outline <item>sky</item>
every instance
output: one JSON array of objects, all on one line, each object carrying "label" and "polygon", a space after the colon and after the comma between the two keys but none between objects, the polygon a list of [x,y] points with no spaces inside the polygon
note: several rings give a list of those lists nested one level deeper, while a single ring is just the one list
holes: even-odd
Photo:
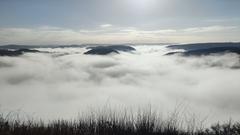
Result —
[{"label": "sky", "polygon": [[240,41],[240,7],[240,0],[40,0],[0,0],[0,44],[58,44],[70,44],[93,43],[146,43],[169,42],[179,43],[192,42],[219,42]]}]

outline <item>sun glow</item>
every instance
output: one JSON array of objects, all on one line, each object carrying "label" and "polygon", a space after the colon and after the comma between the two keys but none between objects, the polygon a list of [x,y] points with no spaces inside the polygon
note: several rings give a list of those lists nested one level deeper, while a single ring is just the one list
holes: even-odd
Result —
[{"label": "sun glow", "polygon": [[158,0],[132,0],[128,1],[131,6],[138,9],[151,9],[155,7],[156,5],[157,3],[158,5]]}]

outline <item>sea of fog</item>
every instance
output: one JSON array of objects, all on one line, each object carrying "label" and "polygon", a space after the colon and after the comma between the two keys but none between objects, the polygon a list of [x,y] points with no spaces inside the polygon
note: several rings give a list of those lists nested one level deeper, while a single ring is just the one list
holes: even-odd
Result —
[{"label": "sea of fog", "polygon": [[234,54],[214,55],[210,56],[192,57],[185,57],[177,55],[165,56],[170,50],[164,46],[152,45],[139,45],[133,47],[137,50],[131,53],[123,52],[119,54],[112,54],[104,56],[94,55],[84,55],[86,48],[39,48],[38,50],[50,52],[52,53],[29,53],[16,57],[0,57],[0,108],[1,112],[12,112],[17,111],[32,117],[48,120],[60,118],[66,119],[73,118],[82,112],[86,112],[93,109],[100,109],[109,106],[116,110],[125,108],[132,110],[136,108],[143,108],[151,106],[152,109],[164,115],[166,115],[178,108],[185,115],[193,115],[200,119],[205,119],[207,123],[211,123],[219,121],[236,120],[240,120],[240,69],[234,68],[240,66],[240,60],[238,55]]}]

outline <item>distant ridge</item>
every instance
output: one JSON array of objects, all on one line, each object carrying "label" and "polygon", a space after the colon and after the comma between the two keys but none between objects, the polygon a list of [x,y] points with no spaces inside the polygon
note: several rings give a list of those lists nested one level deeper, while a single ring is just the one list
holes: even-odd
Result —
[{"label": "distant ridge", "polygon": [[27,48],[25,49],[40,48],[78,48],[91,47],[106,46],[115,46],[134,45],[132,44],[81,44],[77,45],[79,44],[65,45],[23,45],[13,44],[9,44],[7,45],[0,45],[0,49],[20,49]]},{"label": "distant ridge", "polygon": [[38,48],[65,48],[76,47],[74,48],[82,47],[86,47],[86,45],[22,45],[10,44],[8,45],[4,45],[0,46],[0,49],[20,49],[27,48],[25,49]]},{"label": "distant ridge", "polygon": [[167,53],[166,55],[169,55],[180,54],[184,56],[196,56],[207,55],[223,53],[233,53],[240,54],[240,43],[233,43],[229,42],[231,43],[203,43],[191,44],[177,45],[173,45],[167,46],[167,48],[174,49],[182,49],[185,51],[183,52],[179,51],[175,51]]},{"label": "distant ridge", "polygon": [[174,49],[182,49],[187,51],[189,50],[193,50],[204,49],[216,47],[240,47],[240,42],[221,42],[217,43],[217,42],[215,43],[199,43],[185,44],[171,45],[167,46],[167,48]]},{"label": "distant ridge", "polygon": [[134,48],[130,46],[124,45],[112,45],[108,46],[101,46],[91,47],[87,47],[87,49],[91,49],[83,54],[99,55],[106,55],[111,53],[115,53],[118,54],[120,50],[121,51],[126,52],[135,51],[135,48]]},{"label": "distant ridge", "polygon": [[30,49],[20,49],[14,50],[0,49],[0,56],[17,56],[21,55],[25,53],[36,53],[41,51]]}]

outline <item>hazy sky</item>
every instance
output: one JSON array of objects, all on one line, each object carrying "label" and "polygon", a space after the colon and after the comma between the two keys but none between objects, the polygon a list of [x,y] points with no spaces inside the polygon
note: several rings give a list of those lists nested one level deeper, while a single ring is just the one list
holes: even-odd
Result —
[{"label": "hazy sky", "polygon": [[230,41],[240,41],[240,1],[238,0],[40,0],[0,0],[0,44],[16,43],[21,44],[63,44],[86,43],[116,43],[129,42],[133,43],[142,42],[185,42]]}]

